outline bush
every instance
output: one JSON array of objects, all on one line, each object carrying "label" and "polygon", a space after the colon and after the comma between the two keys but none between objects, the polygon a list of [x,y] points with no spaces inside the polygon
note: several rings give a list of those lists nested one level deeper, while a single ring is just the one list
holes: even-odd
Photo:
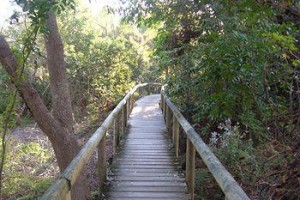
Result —
[{"label": "bush", "polygon": [[7,154],[4,177],[3,186],[3,193],[4,197],[8,197],[11,199],[18,199],[22,197],[21,199],[37,199],[37,197],[43,194],[51,184],[59,168],[53,166],[53,154],[52,150],[49,150],[49,147],[44,145],[42,141],[38,142],[21,143],[13,138],[10,138],[8,142],[8,147],[10,151]]}]

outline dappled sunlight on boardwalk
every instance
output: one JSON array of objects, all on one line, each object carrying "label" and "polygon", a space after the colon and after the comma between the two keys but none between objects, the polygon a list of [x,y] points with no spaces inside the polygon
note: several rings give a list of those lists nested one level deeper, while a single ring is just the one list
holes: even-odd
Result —
[{"label": "dappled sunlight on boardwalk", "polygon": [[118,155],[114,159],[110,176],[111,183],[109,192],[105,195],[105,199],[188,199],[189,197],[183,176],[179,171],[179,163],[174,158],[173,152],[166,133],[166,128],[163,116],[159,106],[160,95],[151,95],[142,98],[136,102],[128,121],[127,133]]}]

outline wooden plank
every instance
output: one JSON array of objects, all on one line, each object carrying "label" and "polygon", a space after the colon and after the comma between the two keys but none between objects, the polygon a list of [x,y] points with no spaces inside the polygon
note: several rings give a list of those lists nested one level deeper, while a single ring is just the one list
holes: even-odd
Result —
[{"label": "wooden plank", "polygon": [[[161,154],[147,154],[149,155],[144,155],[143,158],[146,159],[166,159],[170,158],[169,154],[165,155]],[[123,159],[141,158],[142,157],[138,154],[126,155],[121,154],[116,158],[113,158],[116,160],[118,158]]]},{"label": "wooden plank", "polygon": [[[134,198],[136,197],[111,197],[108,199],[113,200],[141,200],[141,198],[139,197]],[[180,197],[177,198],[177,197],[168,198],[166,197],[162,199],[165,200],[182,200],[182,198]],[[146,199],[147,200],[161,200],[161,198],[147,197],[143,197],[142,200]]]},{"label": "wooden plank", "polygon": [[127,146],[130,146],[130,148],[135,147],[139,148],[143,148],[144,147],[145,149],[152,148],[158,149],[160,148],[165,149],[163,148],[168,148],[170,147],[170,143],[169,145],[166,141],[159,141],[155,140],[157,141],[150,141],[152,142],[144,141],[128,141],[126,142]]},{"label": "wooden plank", "polygon": [[129,135],[127,135],[126,139],[130,140],[137,139],[152,140],[166,140],[166,136],[162,135],[144,135],[134,134],[136,135],[131,134]]},{"label": "wooden plank", "polygon": [[120,171],[118,172],[113,173],[115,174],[111,174],[111,178],[115,179],[116,176],[131,177],[175,177],[180,176],[178,177],[183,177],[183,174],[178,174],[177,171],[173,171],[172,174],[169,170],[169,172],[147,172],[149,173],[143,172],[124,172]]},{"label": "wooden plank", "polygon": [[164,199],[188,199],[187,189],[183,175],[179,170],[179,164],[178,160],[174,159],[174,151],[171,143],[166,131],[166,127],[164,122],[163,117],[158,105],[160,95],[153,95],[142,98],[136,102],[128,121],[126,140],[122,142],[121,151],[117,154],[113,161],[113,165],[111,169],[110,178],[112,187],[105,196],[108,199]]},{"label": "wooden plank", "polygon": [[162,158],[164,159],[158,158],[149,158],[151,159],[147,158],[141,159],[138,157],[127,157],[129,158],[116,159],[114,160],[114,164],[117,164],[121,162],[126,163],[126,162],[130,163],[134,162],[138,163],[141,162],[145,163],[149,163],[149,164],[153,162],[153,163],[157,162],[158,163],[166,163],[179,164],[179,162],[180,161],[169,158]]},{"label": "wooden plank", "polygon": [[[146,116],[132,114],[130,117],[137,117],[141,120],[148,121],[149,122],[153,121],[157,121],[157,115],[156,117],[156,115]],[[163,117],[159,117],[158,119],[161,120],[165,121],[164,120],[164,118]]]},{"label": "wooden plank", "polygon": [[175,168],[171,165],[140,165],[124,164],[119,164],[119,166],[118,164],[119,168],[128,169],[134,169],[132,168],[137,169],[173,169]]},{"label": "wooden plank", "polygon": [[196,150],[199,154],[209,170],[212,174],[225,195],[225,198],[233,200],[237,199],[250,200],[250,199],[231,175],[217,158],[211,151],[209,147],[207,146],[199,135],[184,117],[180,112],[176,106],[171,102],[169,98],[164,95],[164,100],[168,105],[172,111],[176,118],[179,123]]},{"label": "wooden plank", "polygon": [[118,164],[131,165],[175,165],[173,164],[178,165],[179,163],[167,161],[161,161],[155,160],[153,161],[145,161],[147,162],[143,161],[119,161],[114,164]]},{"label": "wooden plank", "polygon": [[130,118],[128,122],[129,123],[135,122],[138,123],[142,123],[149,122],[147,123],[151,122],[150,123],[154,122],[155,123],[159,123],[157,122],[163,123],[163,124],[160,125],[164,126],[164,122],[163,118],[162,117],[160,118],[156,117],[151,120],[147,119],[148,118],[142,119],[139,118],[139,119]]},{"label": "wooden plank", "polygon": [[174,173],[178,173],[178,172],[175,168],[165,169],[146,168],[136,169],[130,168],[126,168],[128,169],[124,168],[123,169],[121,168],[115,167],[114,169],[113,167],[113,171],[116,173],[121,172],[132,173],[130,172],[135,173],[171,173],[169,174]]},{"label": "wooden plank", "polygon": [[162,120],[154,120],[150,121],[146,120],[131,120],[127,123],[133,127],[137,126],[140,127],[148,127],[150,123],[151,125],[152,126],[164,126],[164,121]]},{"label": "wooden plank", "polygon": [[128,147],[125,149],[123,150],[127,151],[140,152],[168,152],[169,147],[167,146],[144,146],[146,147],[140,146],[141,147],[137,146],[131,146],[133,147]]},{"label": "wooden plank", "polygon": [[126,144],[133,144],[137,145],[150,144],[163,144],[170,145],[168,141],[166,139],[162,138],[127,138]]},{"label": "wooden plank", "polygon": [[[147,181],[141,182],[143,181],[138,182],[130,181],[117,181],[112,185],[115,186],[111,189],[113,189],[119,186],[120,187],[128,186],[141,187],[162,187],[169,186],[167,187],[175,186],[179,186],[186,187],[186,183],[184,182],[168,182],[168,184],[164,183],[166,182],[156,181],[150,181],[152,182]],[[113,191],[114,190],[110,191],[113,192]]]},{"label": "wooden plank", "polygon": [[160,157],[161,155],[161,157],[166,156],[171,156],[171,153],[170,152],[164,153],[166,152],[159,152],[161,153],[155,152],[157,153],[153,152],[155,153],[151,152],[133,152],[135,153],[130,152],[130,154],[124,154],[124,153],[123,151],[122,155],[133,156],[137,157],[137,156],[139,157],[144,156],[142,157],[151,156],[156,156]]},{"label": "wooden plank", "polygon": [[144,197],[153,198],[175,198],[173,197],[180,198],[188,198],[188,195],[183,193],[158,192],[114,192],[109,195],[109,197],[114,197],[131,198],[146,198]]},{"label": "wooden plank", "polygon": [[165,183],[166,185],[170,182],[181,182],[184,180],[180,177],[173,177],[171,176],[167,177],[159,176],[161,177],[145,176],[147,177],[135,176],[131,177],[127,176],[122,176],[123,175],[119,176],[114,176],[114,179],[118,181],[122,181],[139,182],[146,182],[144,181],[150,182],[154,181],[167,182]]},{"label": "wooden plank", "polygon": [[149,187],[133,187],[130,186],[126,187],[120,187],[116,189],[115,188],[115,192],[149,192],[164,192],[181,193],[187,193],[186,187],[182,186],[167,186]]},{"label": "wooden plank", "polygon": [[[141,127],[134,127],[130,125],[128,127],[128,133],[141,133],[139,132],[146,133],[166,133],[166,128],[164,127],[158,127],[152,126],[148,126],[148,128],[145,127],[147,126]],[[151,128],[153,129],[150,129]]]},{"label": "wooden plank", "polygon": [[168,149],[156,149],[158,150],[154,149],[126,149],[128,148],[124,149],[125,154],[126,153],[135,154],[154,154],[158,153],[170,155],[170,151],[169,153]]}]

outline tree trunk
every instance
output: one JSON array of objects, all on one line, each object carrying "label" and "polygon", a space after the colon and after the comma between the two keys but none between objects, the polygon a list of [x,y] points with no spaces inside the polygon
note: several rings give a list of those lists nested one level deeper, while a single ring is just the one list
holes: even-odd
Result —
[{"label": "tree trunk", "polygon": [[[79,146],[73,134],[72,112],[68,84],[66,78],[65,71],[63,63],[63,47],[59,35],[57,26],[51,26],[49,26],[50,33],[47,37],[46,42],[48,56],[48,60],[50,76],[50,84],[54,84],[51,88],[53,99],[53,114],[50,113],[36,90],[31,84],[25,74],[19,79],[20,66],[8,45],[3,36],[0,35],[0,61],[3,66],[10,76],[12,81],[20,93],[42,131],[47,135],[52,144],[61,172],[67,167],[70,162],[79,151]],[[84,200],[88,198],[89,190],[87,187],[87,180],[83,174],[73,188],[72,193],[72,199]],[[56,25],[55,15],[51,14],[49,20],[50,25],[54,21]],[[55,53],[57,47],[56,45],[61,49]]]},{"label": "tree trunk", "polygon": [[61,37],[59,33],[55,15],[50,10],[47,22],[47,26],[50,31],[45,34],[45,43],[47,54],[47,62],[50,78],[50,86],[52,97],[52,102],[53,116],[58,120],[61,125],[66,128],[70,134],[73,134],[73,120],[71,102],[69,87],[66,75],[65,67],[63,43]]},{"label": "tree trunk", "polygon": [[[73,124],[73,117],[72,113],[71,100],[67,78],[66,73],[66,64],[64,60],[64,54],[63,43],[60,35],[58,29],[56,18],[53,12],[51,10],[48,15],[47,26],[50,31],[49,33],[45,34],[45,43],[47,54],[47,61],[50,78],[50,86],[52,97],[52,103],[53,115],[55,119],[57,119],[61,126],[67,129],[67,133],[71,138],[74,133]],[[72,199],[87,199],[89,192],[88,186],[84,172],[79,178],[77,182],[74,186],[72,192]],[[76,154],[79,149],[75,146],[72,148],[77,149]],[[76,155],[75,153],[72,158]]]}]

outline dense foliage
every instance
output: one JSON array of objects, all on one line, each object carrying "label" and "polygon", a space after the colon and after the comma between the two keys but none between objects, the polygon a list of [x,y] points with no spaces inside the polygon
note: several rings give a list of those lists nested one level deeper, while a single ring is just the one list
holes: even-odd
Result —
[{"label": "dense foliage", "polygon": [[[169,94],[187,117],[191,119],[201,134],[212,146],[223,161],[252,194],[252,198],[259,198],[294,199],[298,194],[299,184],[295,185],[297,175],[292,173],[299,170],[299,150],[300,98],[299,71],[300,7],[299,1],[256,1],[252,0],[236,1],[190,1],[178,0],[172,1],[136,0],[130,2],[126,14],[128,20],[135,20],[142,26],[150,26],[158,28],[158,35],[155,39],[155,55],[162,70],[165,74]],[[282,172],[287,166],[291,167],[289,172]]]},{"label": "dense foliage", "polygon": [[[126,0],[125,21],[133,23],[131,25],[114,20],[115,16],[111,9],[105,9],[95,17],[88,9],[81,6],[76,6],[73,0],[50,1],[46,0],[15,0],[25,13],[12,15],[11,24],[2,33],[8,38],[15,55],[32,83],[41,95],[47,107],[51,110],[51,94],[49,90],[49,74],[45,60],[46,55],[42,33],[48,33],[43,23],[50,7],[60,14],[59,23],[60,32],[64,42],[66,66],[71,92],[74,117],[77,124],[86,123],[86,117],[93,119],[112,109],[129,88],[139,82],[164,80],[168,84],[167,92],[185,115],[194,125],[202,136],[252,199],[295,199],[299,198],[300,148],[299,132],[300,116],[300,23],[300,3],[296,1],[283,1],[243,0],[239,1],[175,0],[171,1],[143,0]],[[35,141],[24,144],[12,145],[13,136],[0,141],[3,145],[7,141],[8,151],[4,168],[4,195],[15,197],[28,195],[38,196],[49,186],[51,176],[43,176],[43,171],[50,165],[52,155],[48,148]],[[17,94],[6,73],[0,67],[0,134],[5,126],[11,130],[31,116],[22,100]],[[223,197],[209,173],[200,161],[197,180],[202,199],[222,199]],[[20,167],[17,163],[26,163],[26,168]],[[4,159],[2,145],[0,156]],[[139,23],[139,29],[133,24]],[[32,167],[37,164],[40,168]]]},{"label": "dense foliage", "polygon": [[[113,14],[104,9],[96,15],[92,15],[89,9],[79,1],[75,10],[67,9],[75,6],[74,1],[46,1],[50,4],[44,4],[44,0],[30,2],[32,1],[16,1],[23,9],[24,13],[15,13],[10,20],[10,24],[1,32],[8,40],[18,60],[23,66],[24,74],[34,86],[44,100],[46,106],[51,110],[51,94],[49,84],[49,72],[47,67],[45,46],[43,34],[48,31],[44,26],[46,14],[50,7],[60,14],[59,23],[60,33],[64,42],[66,67],[72,96],[72,103],[77,130],[88,126],[96,120],[99,125],[99,117],[105,116],[135,83],[152,80],[151,73],[152,60],[150,56],[152,41],[156,31],[144,29],[139,29],[135,26],[120,24]],[[3,145],[0,149],[0,155],[3,161],[3,176],[2,197],[9,198],[15,198],[23,196],[30,198],[36,198],[44,192],[51,182],[58,169],[54,162],[52,148],[45,148],[43,143],[50,145],[48,141],[39,140],[32,142],[22,140],[22,135],[17,133],[14,137],[9,134],[18,126],[27,126],[27,122],[32,123],[32,117],[26,105],[16,91],[7,74],[1,66],[0,71],[0,92],[1,96],[0,103],[0,129],[1,137],[0,142],[4,144],[7,151],[3,153]],[[8,125],[7,137],[3,138],[3,128]],[[9,108],[13,108],[10,112],[9,119],[5,121]],[[13,147],[12,142],[18,143]],[[54,170],[45,170],[47,167]],[[25,132],[24,135],[30,134]]]},{"label": "dense foliage", "polygon": [[[107,109],[111,109],[122,96],[137,83],[150,80],[150,75],[151,59],[149,55],[150,50],[152,44],[151,40],[154,33],[150,31],[142,31],[133,26],[120,24],[114,18],[113,14],[108,14],[105,10],[96,18],[89,16],[86,10],[78,10],[77,12],[68,14],[62,18],[61,22],[63,25],[60,30],[65,43],[66,59],[68,66],[68,71],[74,106],[83,112],[99,111],[102,112]],[[72,33],[73,29],[79,30]]]}]

